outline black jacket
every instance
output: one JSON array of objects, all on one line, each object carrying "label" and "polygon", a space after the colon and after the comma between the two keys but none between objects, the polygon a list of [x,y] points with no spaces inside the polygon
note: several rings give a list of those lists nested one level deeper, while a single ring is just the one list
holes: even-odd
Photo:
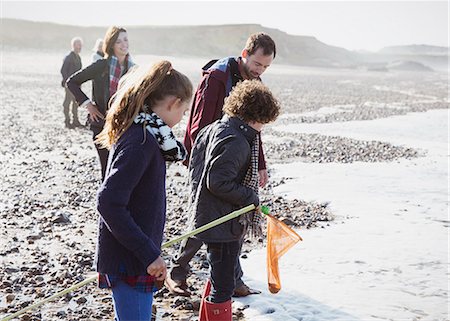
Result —
[{"label": "black jacket", "polygon": [[[199,227],[242,207],[252,204],[259,206],[259,200],[257,194],[250,188],[241,185],[250,164],[251,150],[251,144],[258,132],[239,119],[225,115],[219,120],[204,128],[198,135],[193,148],[189,169],[189,177],[191,189],[190,200],[190,211],[193,216],[195,228]],[[238,217],[199,234],[195,237],[206,242],[228,242],[238,240],[243,236],[244,229],[240,223]]]},{"label": "black jacket", "polygon": [[78,71],[82,68],[82,64],[80,56],[73,51],[72,51],[63,59],[63,64],[60,71],[62,76],[62,82],[61,84],[64,88],[68,78],[73,74]]},{"label": "black jacket", "polygon": [[[101,113],[106,117],[107,105],[110,97],[109,92],[109,59],[100,59],[84,69],[74,74],[68,79],[67,84],[68,89],[71,91],[79,105],[89,99],[85,93],[81,89],[81,85],[85,82],[91,80],[93,81],[92,94],[95,104]],[[97,122],[90,121],[91,129],[99,129],[103,128],[104,120],[100,120]]]}]

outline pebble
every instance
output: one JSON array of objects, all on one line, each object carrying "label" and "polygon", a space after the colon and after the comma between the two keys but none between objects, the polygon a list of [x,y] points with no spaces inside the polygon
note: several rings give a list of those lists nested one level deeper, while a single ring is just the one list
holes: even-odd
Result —
[{"label": "pebble", "polygon": [[70,223],[69,215],[66,213],[57,213],[56,217],[53,220],[52,218],[52,223],[59,224],[65,224]]},{"label": "pebble", "polygon": [[7,294],[6,297],[6,302],[9,303],[10,303],[15,299],[15,295],[13,294]]},{"label": "pebble", "polygon": [[82,305],[80,304],[83,304],[87,302],[87,299],[84,297],[80,297],[75,300],[78,304]]}]

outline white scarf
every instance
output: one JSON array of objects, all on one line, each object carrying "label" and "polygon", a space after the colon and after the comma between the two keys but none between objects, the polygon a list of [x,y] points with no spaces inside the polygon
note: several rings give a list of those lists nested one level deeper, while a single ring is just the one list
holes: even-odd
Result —
[{"label": "white scarf", "polygon": [[[153,112],[149,113],[140,112],[133,121],[137,124],[143,124],[148,132],[153,135],[156,139],[159,145],[160,150],[163,156],[166,161],[182,161],[186,159],[187,152],[181,142],[176,139],[170,127],[157,115]],[[149,110],[148,106],[146,110]]]}]

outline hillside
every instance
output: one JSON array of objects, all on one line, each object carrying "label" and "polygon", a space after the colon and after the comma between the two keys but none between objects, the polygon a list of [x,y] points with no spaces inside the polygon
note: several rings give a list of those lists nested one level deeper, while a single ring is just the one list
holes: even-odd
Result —
[{"label": "hillside", "polygon": [[[150,54],[166,56],[204,57],[208,59],[240,54],[247,38],[252,33],[262,31],[271,35],[277,44],[277,57],[274,63],[321,67],[341,67],[354,68],[377,65],[386,70],[386,65],[400,60],[414,62],[424,65],[424,69],[448,70],[448,48],[424,45],[399,46],[387,47],[376,53],[350,51],[343,48],[328,45],[311,36],[297,36],[288,34],[280,30],[268,28],[257,24],[240,24],[236,25],[186,26],[137,26],[127,27],[130,40],[130,50],[132,54]],[[84,39],[84,50],[90,50],[94,44],[96,39],[104,36],[107,27],[84,27],[11,19],[1,19],[0,35],[2,50],[30,50],[66,52],[69,48],[69,42],[72,37],[79,36]]]},{"label": "hillside", "polygon": [[[247,25],[184,26],[167,26],[163,27],[145,26],[126,27],[129,33],[131,52],[135,54],[144,54],[167,55],[213,57],[239,55],[249,34],[260,31],[266,32],[272,36],[277,44],[277,63],[330,67],[342,67],[355,65],[357,59],[357,55],[345,49],[326,45],[313,37],[305,36],[293,36],[279,30],[267,28],[260,25],[251,24]],[[90,49],[98,38],[103,37],[107,27],[83,27],[10,19],[2,19],[0,34],[3,49],[29,49],[59,51],[66,49],[71,38],[75,36],[80,36],[84,39],[85,49]]]},{"label": "hillside", "polygon": [[395,46],[391,46],[383,48],[378,53],[385,54],[408,55],[432,55],[449,56],[449,48],[445,47],[426,45],[417,45]]}]

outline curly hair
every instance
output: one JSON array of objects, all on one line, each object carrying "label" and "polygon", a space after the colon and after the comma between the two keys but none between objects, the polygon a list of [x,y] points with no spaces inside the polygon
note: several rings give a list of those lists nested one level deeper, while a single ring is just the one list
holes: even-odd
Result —
[{"label": "curly hair", "polygon": [[246,80],[237,84],[226,99],[223,108],[224,113],[232,117],[237,117],[241,119],[245,122],[258,122],[264,124],[274,121],[278,117],[280,110],[279,102],[272,94],[270,90],[261,82],[257,80]]}]

